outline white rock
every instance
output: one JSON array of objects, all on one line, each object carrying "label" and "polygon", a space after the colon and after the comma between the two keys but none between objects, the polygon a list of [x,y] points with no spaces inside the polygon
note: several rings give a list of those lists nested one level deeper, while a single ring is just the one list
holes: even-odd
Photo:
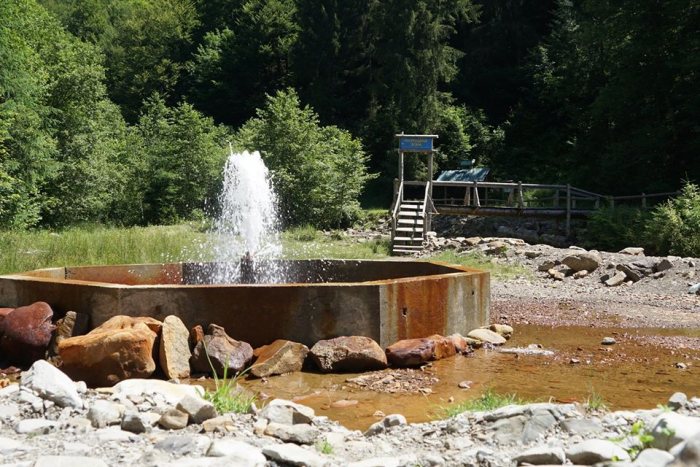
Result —
[{"label": "white rock", "polygon": [[86,416],[91,422],[93,427],[98,428],[103,428],[112,425],[120,424],[125,410],[123,405],[104,400],[97,400],[91,406]]},{"label": "white rock", "polygon": [[179,401],[176,408],[181,411],[187,413],[191,421],[195,423],[201,423],[206,420],[216,417],[217,413],[213,404],[203,399],[199,396],[194,396],[188,395]]},{"label": "white rock", "polygon": [[526,463],[538,465],[545,464],[560,465],[565,463],[566,459],[566,455],[564,451],[561,447],[553,447],[545,445],[541,445],[529,449],[514,457],[513,459],[519,465],[522,463]]},{"label": "white rock", "polygon": [[130,396],[153,396],[158,395],[162,396],[167,404],[171,405],[175,405],[186,396],[200,397],[204,392],[203,387],[198,385],[189,385],[185,384],[179,385],[160,380],[150,379],[127,379],[117,384],[111,389],[115,395]]},{"label": "white rock", "polygon": [[94,448],[84,443],[78,442],[63,442],[63,451],[64,455],[71,456],[79,456],[89,454]]},{"label": "white rock", "polygon": [[329,462],[316,453],[293,444],[282,444],[280,445],[274,445],[263,448],[263,454],[272,460],[297,466],[322,467],[329,465]]},{"label": "white rock", "polygon": [[0,399],[2,399],[10,396],[14,394],[19,391],[20,387],[16,384],[12,384],[10,385],[5,387],[1,389],[0,390]]},{"label": "white rock", "polygon": [[109,467],[102,459],[90,457],[68,456],[43,456],[38,458],[33,467],[78,467],[76,466],[85,467]]},{"label": "white rock", "polygon": [[32,448],[24,444],[20,441],[4,437],[0,437],[0,455],[8,457],[17,452],[28,451],[32,449]]},{"label": "white rock", "polygon": [[265,430],[265,434],[276,437],[277,438],[284,442],[290,442],[298,444],[314,444],[320,433],[319,429],[306,424],[299,424],[293,425],[281,424],[272,422],[268,424]]},{"label": "white rock", "polygon": [[631,465],[635,467],[663,467],[665,466],[674,460],[674,456],[665,451],[651,448],[653,449],[646,449],[642,451]]},{"label": "white rock", "polygon": [[693,437],[700,434],[700,419],[694,417],[690,417],[673,412],[662,414],[654,420],[650,433],[654,438],[650,445],[655,448],[665,450],[671,449],[672,447]]},{"label": "white rock", "polygon": [[669,399],[667,405],[675,410],[677,410],[686,406],[688,402],[687,396],[681,392],[675,392]]},{"label": "white rock", "polygon": [[262,452],[262,450],[245,442],[227,439],[214,440],[208,450],[206,455],[209,457],[224,457],[228,459],[235,465],[258,466],[262,467],[266,464],[266,459]]},{"label": "white rock", "polygon": [[142,413],[136,412],[129,412],[125,414],[125,415],[121,423],[122,430],[127,431],[138,434],[143,433],[150,431],[152,427],[151,418]]},{"label": "white rock", "polygon": [[58,426],[57,422],[40,418],[38,419],[26,419],[19,421],[15,427],[15,431],[19,434],[35,435],[40,434],[46,434]]},{"label": "white rock", "polygon": [[380,457],[378,458],[373,458],[351,463],[347,467],[398,467],[400,462],[399,458],[395,457]]},{"label": "white rock", "polygon": [[46,361],[44,360],[38,360],[32,365],[30,369],[22,374],[20,386],[28,388],[34,391],[41,397],[51,401],[62,407],[83,408],[83,403],[82,399],[78,393],[75,383],[64,373]]},{"label": "white rock", "polygon": [[19,408],[17,404],[9,404],[7,405],[0,405],[0,420],[13,418],[19,416]]},{"label": "white rock", "polygon": [[315,416],[314,410],[309,407],[298,404],[287,400],[279,399],[275,399],[265,406],[260,413],[260,417],[266,419],[270,422],[292,425],[301,423],[306,424],[310,424]]},{"label": "white rock", "polygon": [[119,442],[129,442],[138,438],[135,434],[121,430],[121,427],[111,427],[94,431],[100,443]]},{"label": "white rock", "polygon": [[363,435],[369,437],[386,432],[390,428],[396,426],[406,425],[407,422],[404,416],[400,414],[392,414],[385,417],[380,421],[373,424],[369,428]]},{"label": "white rock", "polygon": [[611,441],[604,440],[592,439],[574,445],[566,451],[566,456],[572,463],[577,464],[590,465],[601,462],[610,461],[614,459],[621,461],[629,461],[630,457],[626,451]]},{"label": "white rock", "polygon": [[488,329],[477,329],[470,331],[467,335],[467,337],[492,344],[493,345],[501,345],[507,342],[505,338],[499,334]]}]

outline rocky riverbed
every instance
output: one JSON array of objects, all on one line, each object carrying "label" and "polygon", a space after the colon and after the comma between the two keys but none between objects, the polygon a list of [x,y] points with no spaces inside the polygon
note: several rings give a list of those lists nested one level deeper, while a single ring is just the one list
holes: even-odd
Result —
[{"label": "rocky riverbed", "polygon": [[0,389],[0,452],[3,465],[55,467],[62,465],[87,466],[125,465],[162,466],[376,466],[444,466],[581,465],[692,466],[700,464],[700,400],[677,392],[659,409],[611,412],[595,411],[583,405],[543,403],[508,406],[485,412],[466,412],[447,419],[409,425],[401,414],[387,415],[364,432],[353,431],[314,413],[309,407],[278,399],[244,414],[217,414],[213,406],[198,396],[198,387],[161,381],[132,379],[119,383],[111,388],[87,389],[84,384],[74,382],[46,361],[38,361],[22,375],[21,383]]}]

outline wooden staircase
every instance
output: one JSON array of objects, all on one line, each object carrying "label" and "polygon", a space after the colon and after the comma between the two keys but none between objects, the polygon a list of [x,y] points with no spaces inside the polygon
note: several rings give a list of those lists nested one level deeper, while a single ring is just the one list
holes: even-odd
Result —
[{"label": "wooden staircase", "polygon": [[411,254],[422,251],[423,247],[424,233],[424,200],[402,200],[397,213],[394,229],[392,233],[392,255]]}]

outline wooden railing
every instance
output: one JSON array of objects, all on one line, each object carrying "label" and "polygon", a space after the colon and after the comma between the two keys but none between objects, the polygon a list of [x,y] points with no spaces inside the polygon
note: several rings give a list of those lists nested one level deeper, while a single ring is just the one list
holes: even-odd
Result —
[{"label": "wooden railing", "polygon": [[[431,181],[434,191],[431,202],[435,205],[438,212],[446,214],[466,214],[488,216],[537,217],[566,219],[568,233],[570,229],[571,218],[585,218],[592,212],[604,206],[614,208],[623,202],[640,200],[643,208],[652,207],[647,200],[677,196],[680,192],[671,192],[635,195],[631,196],[613,196],[603,195],[567,185],[494,182]],[[446,198],[447,191],[451,188],[465,189],[464,196]],[[426,182],[405,181],[404,185],[425,185]],[[500,196],[489,196],[492,191],[500,192]],[[439,188],[443,188],[444,197],[440,199]],[[428,204],[426,200],[424,210]]]}]

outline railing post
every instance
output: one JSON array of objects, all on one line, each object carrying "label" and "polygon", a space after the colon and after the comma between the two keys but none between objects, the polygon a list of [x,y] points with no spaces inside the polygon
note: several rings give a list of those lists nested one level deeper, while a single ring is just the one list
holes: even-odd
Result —
[{"label": "railing post", "polygon": [[518,183],[518,201],[519,207],[520,209],[524,209],[524,199],[523,194],[522,183],[520,180]]},{"label": "railing post", "polygon": [[480,207],[480,201],[478,191],[478,182],[476,181],[474,181],[474,195],[475,205],[476,207]]},{"label": "railing post", "polygon": [[394,178],[393,183],[393,192],[392,211],[397,201],[399,183],[398,178]]},{"label": "railing post", "polygon": [[555,191],[554,204],[555,202],[554,208],[557,209],[559,208],[560,190],[558,187]]},{"label": "railing post", "polygon": [[647,204],[646,197],[645,193],[642,193],[642,207],[645,208],[647,207]]},{"label": "railing post", "polygon": [[615,208],[615,201],[614,197],[610,197],[610,208],[613,209]]},{"label": "railing post", "polygon": [[566,214],[566,233],[567,237],[570,236],[571,227],[570,222],[571,224],[571,188],[570,184],[567,184],[567,191]]}]

